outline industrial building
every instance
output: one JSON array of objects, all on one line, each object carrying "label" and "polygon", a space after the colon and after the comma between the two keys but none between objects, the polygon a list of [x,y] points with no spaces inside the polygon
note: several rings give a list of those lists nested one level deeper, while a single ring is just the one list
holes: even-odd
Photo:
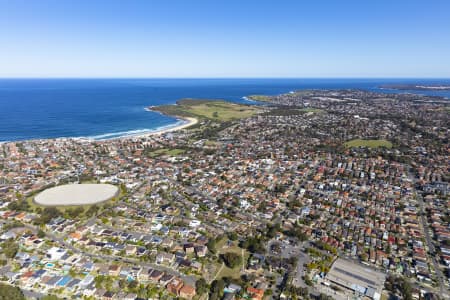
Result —
[{"label": "industrial building", "polygon": [[383,288],[386,277],[384,273],[372,269],[355,263],[350,261],[338,258],[334,263],[331,269],[324,279],[329,282],[345,288],[360,296],[364,296],[375,300],[379,300],[381,297],[381,292]]}]

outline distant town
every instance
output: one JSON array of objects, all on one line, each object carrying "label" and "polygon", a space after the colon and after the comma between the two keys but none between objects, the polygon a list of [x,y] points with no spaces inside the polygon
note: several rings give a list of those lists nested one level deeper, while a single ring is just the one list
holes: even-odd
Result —
[{"label": "distant town", "polygon": [[209,100],[182,100],[176,105],[151,108],[162,113],[196,120],[192,126],[175,131],[102,141],[68,138],[0,143],[0,292],[38,299],[256,299],[450,299],[450,152],[450,103],[448,99],[412,94],[384,94],[358,90],[302,90],[274,96],[248,95],[254,105]]},{"label": "distant town", "polygon": [[440,90],[450,90],[450,85],[442,84],[431,85],[431,84],[426,85],[408,84],[391,84],[389,85],[382,85],[381,88],[393,89],[402,90],[419,90],[417,91],[435,90],[439,91]]}]

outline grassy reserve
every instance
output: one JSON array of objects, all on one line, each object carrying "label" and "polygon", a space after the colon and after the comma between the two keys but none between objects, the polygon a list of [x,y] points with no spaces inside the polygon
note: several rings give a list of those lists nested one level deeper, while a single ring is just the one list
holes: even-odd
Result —
[{"label": "grassy reserve", "polygon": [[186,152],[185,151],[184,149],[173,148],[175,149],[162,148],[151,152],[150,151],[149,156],[153,158],[155,157],[167,155],[170,156],[177,156],[182,154]]},{"label": "grassy reserve", "polygon": [[316,108],[302,108],[304,109],[299,109],[299,111],[306,113],[319,113],[323,112],[323,110]]},{"label": "grassy reserve", "polygon": [[205,100],[185,99],[177,102],[177,105],[166,105],[152,108],[154,110],[169,115],[183,117],[191,117],[201,119],[199,120],[205,119],[219,121],[227,121],[249,117],[260,112],[260,110],[256,107],[219,100]]},{"label": "grassy reserve", "polygon": [[314,108],[303,108],[299,109],[289,108],[277,108],[264,112],[263,115],[272,116],[292,116],[308,114],[314,114],[325,113],[325,111],[320,109]]},{"label": "grassy reserve", "polygon": [[[241,258],[241,262],[238,267],[230,268],[225,265],[217,275],[217,279],[228,277],[237,279],[240,278],[240,271],[242,268],[242,263],[246,264],[250,254],[247,250],[239,247],[236,242],[233,242],[232,245],[228,246],[225,245],[227,240],[225,238],[217,243],[217,247],[219,255],[231,252],[238,254]],[[217,269],[219,270],[221,267],[221,263],[217,263]]]},{"label": "grassy reserve", "polygon": [[383,139],[377,140],[354,139],[345,143],[346,148],[359,147],[376,148],[383,147],[388,148],[392,148],[392,143],[388,141]]},{"label": "grassy reserve", "polygon": [[270,97],[265,95],[252,95],[248,96],[248,99],[256,101],[265,102],[270,102]]}]

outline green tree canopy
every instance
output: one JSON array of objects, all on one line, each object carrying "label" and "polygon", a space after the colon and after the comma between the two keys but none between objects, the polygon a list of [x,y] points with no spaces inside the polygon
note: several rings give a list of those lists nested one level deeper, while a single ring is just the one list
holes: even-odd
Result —
[{"label": "green tree canopy", "polygon": [[200,278],[196,283],[196,292],[198,295],[202,295],[208,291],[208,285],[205,279],[204,278]]},{"label": "green tree canopy", "polygon": [[21,290],[17,287],[11,286],[7,284],[1,283],[0,284],[0,300],[20,300],[25,299],[25,298]]},{"label": "green tree canopy", "polygon": [[225,264],[230,268],[234,268],[238,266],[242,263],[242,260],[240,255],[232,252],[228,252],[222,255],[221,256],[221,257]]},{"label": "green tree canopy", "polygon": [[1,247],[3,252],[7,258],[14,258],[19,248],[18,244],[12,239],[9,239],[2,243]]}]

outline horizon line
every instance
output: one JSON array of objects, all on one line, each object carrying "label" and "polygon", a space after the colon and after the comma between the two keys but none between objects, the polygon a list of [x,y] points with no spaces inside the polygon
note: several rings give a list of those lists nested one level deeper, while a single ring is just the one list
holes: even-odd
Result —
[{"label": "horizon line", "polygon": [[11,79],[429,79],[450,80],[450,77],[422,77],[410,76],[403,77],[399,76],[385,77],[381,76],[365,77],[341,76],[331,77],[318,77],[310,76],[312,77],[302,76],[297,77],[292,76],[268,77],[257,76],[253,77],[249,76],[227,76],[219,77],[221,76],[201,77],[170,77],[148,76],[136,76],[138,77],[131,76],[127,77],[111,76],[92,76],[94,77],[86,76],[59,76],[37,77],[19,77],[21,76],[13,77],[4,77],[0,76],[0,80]]}]

